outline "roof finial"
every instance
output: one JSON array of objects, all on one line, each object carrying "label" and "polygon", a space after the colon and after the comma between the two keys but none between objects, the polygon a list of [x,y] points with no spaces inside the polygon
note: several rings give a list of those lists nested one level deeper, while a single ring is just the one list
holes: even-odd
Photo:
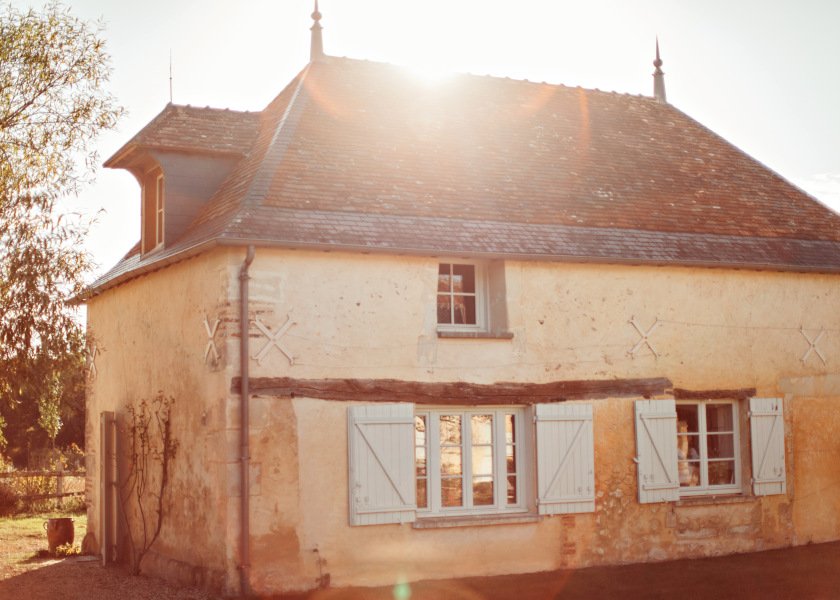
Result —
[{"label": "roof finial", "polygon": [[322,36],[322,27],[320,24],[321,14],[318,8],[318,0],[315,0],[314,5],[314,11],[311,16],[314,22],[311,28],[311,47],[310,62],[314,62],[323,58],[324,56]]},{"label": "roof finial", "polygon": [[660,57],[659,44],[657,35],[656,42],[656,57],[653,63],[655,70],[653,74],[654,82],[654,98],[661,103],[667,103],[664,80],[664,73],[661,69],[663,62]]}]

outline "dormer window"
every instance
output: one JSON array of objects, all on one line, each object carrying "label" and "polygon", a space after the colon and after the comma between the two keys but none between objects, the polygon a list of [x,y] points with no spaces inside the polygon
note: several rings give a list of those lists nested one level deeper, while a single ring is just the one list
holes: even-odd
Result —
[{"label": "dormer window", "polygon": [[163,245],[164,239],[164,179],[162,173],[156,177],[156,199],[155,222],[155,246],[156,248]]},{"label": "dormer window", "polygon": [[143,179],[142,200],[142,252],[149,252],[163,247],[165,240],[165,191],[164,174],[159,167],[146,173]]}]

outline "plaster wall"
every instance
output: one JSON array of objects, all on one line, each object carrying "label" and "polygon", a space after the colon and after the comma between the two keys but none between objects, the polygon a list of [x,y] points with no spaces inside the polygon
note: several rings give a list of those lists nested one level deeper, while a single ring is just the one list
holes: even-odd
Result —
[{"label": "plaster wall", "polygon": [[[436,333],[437,258],[405,257],[260,249],[252,266],[251,311],[273,332],[289,319],[293,324],[282,337],[282,345],[295,364],[273,346],[251,368],[253,377],[338,378],[388,378],[414,381],[529,382],[666,376],[678,387],[697,389],[757,387],[759,394],[774,395],[780,378],[826,374],[840,357],[840,320],[835,307],[840,304],[840,277],[828,275],[638,266],[631,267],[507,261],[504,265],[508,327],[513,339],[442,339]],[[269,340],[252,326],[255,353]],[[647,335],[650,345],[642,344],[631,354],[641,337],[631,320]],[[827,364],[808,345],[826,328],[817,346]]]},{"label": "plaster wall", "polygon": [[[426,258],[260,250],[252,267],[251,310],[272,332],[289,325],[278,341],[283,352],[252,326],[252,357],[267,349],[251,366],[252,377],[399,379],[411,381],[548,382],[556,380],[667,377],[678,387],[694,390],[757,388],[757,396],[785,396],[788,491],[785,495],[758,498],[751,494],[748,406],[739,405],[743,494],[726,498],[693,498],[674,503],[638,504],[632,398],[594,399],[597,501],[595,513],[542,518],[533,523],[416,530],[411,524],[356,527],[348,526],[346,402],[260,396],[252,399],[254,497],[253,586],[258,592],[310,588],[329,575],[331,585],[383,585],[411,579],[493,574],[725,554],[840,538],[838,477],[830,449],[822,450],[811,439],[813,430],[840,419],[839,386],[826,382],[840,355],[840,323],[835,310],[840,294],[837,276],[704,269],[600,266],[506,261],[503,265],[507,325],[513,339],[444,339],[437,336],[435,305],[438,258]],[[631,320],[648,336],[649,344],[637,345],[641,338]],[[809,341],[826,331],[809,353]]]},{"label": "plaster wall", "polygon": [[[760,499],[750,495],[746,408],[742,406],[743,497],[640,506],[636,499],[632,398],[595,400],[597,501],[595,514],[544,518],[525,524],[419,530],[410,525],[348,526],[346,403],[297,398],[251,397],[251,520],[252,584],[256,592],[308,589],[329,578],[333,585],[387,584],[404,579],[515,572],[729,553],[840,538],[840,526],[828,517],[839,503],[830,456],[805,439],[826,420],[840,420],[840,386],[829,382],[840,354],[837,276],[702,269],[579,265],[508,261],[493,265],[493,293],[505,292],[504,320],[512,339],[446,339],[438,337],[436,322],[437,265],[442,258],[260,249],[251,268],[250,339],[251,377],[394,379],[410,381],[549,382],[562,380],[667,377],[678,387],[699,390],[755,387],[759,396],[786,396],[788,494]],[[239,524],[238,399],[230,380],[239,374],[238,271],[245,251],[240,249],[214,251],[119,286],[89,301],[89,322],[100,351],[88,401],[88,450],[98,457],[98,414],[103,410],[124,411],[127,402],[163,391],[177,398],[176,428],[182,444],[174,476],[171,519],[154,551],[193,577],[211,577],[213,586],[235,592]],[[89,460],[90,528],[98,535],[98,465]],[[221,324],[213,338],[219,361],[207,360],[204,318]],[[798,444],[806,447],[816,463],[793,453]],[[811,352],[806,337],[813,339],[826,329]],[[165,561],[154,558],[155,569],[166,572]],[[646,345],[631,321],[649,336]]]},{"label": "plaster wall", "polygon": [[749,431],[746,405],[740,407],[742,495],[698,498],[644,505],[638,502],[632,398],[591,400],[594,410],[596,507],[594,513],[544,517],[528,523],[422,529],[406,524],[351,527],[348,523],[347,403],[299,398],[259,397],[252,400],[261,419],[253,459],[262,473],[252,504],[255,523],[252,582],[257,593],[311,588],[327,578],[332,586],[389,585],[420,579],[489,575],[718,555],[761,550],[840,538],[840,521],[836,517],[840,503],[840,475],[834,458],[840,446],[829,434],[812,435],[826,423],[840,421],[840,396],[819,399],[789,395],[785,401],[787,494],[757,498],[751,493]]},{"label": "plaster wall", "polygon": [[[144,570],[163,572],[188,582],[221,587],[229,562],[227,554],[236,550],[235,534],[228,530],[228,490],[223,486],[230,463],[236,460],[236,449],[228,448],[229,410],[228,386],[233,373],[223,354],[224,344],[219,343],[219,360],[204,355],[209,340],[204,321],[206,315],[212,328],[217,314],[225,314],[237,272],[226,252],[218,252],[191,259],[119,286],[88,301],[88,331],[96,351],[87,396],[86,449],[88,456],[88,530],[101,542],[99,485],[100,477],[99,415],[104,411],[116,411],[122,442],[128,441],[126,409],[129,403],[152,399],[159,391],[174,398],[173,433],[179,444],[165,505],[166,518],[161,534],[144,563]],[[214,338],[218,343],[227,333],[230,323],[221,322]]]}]

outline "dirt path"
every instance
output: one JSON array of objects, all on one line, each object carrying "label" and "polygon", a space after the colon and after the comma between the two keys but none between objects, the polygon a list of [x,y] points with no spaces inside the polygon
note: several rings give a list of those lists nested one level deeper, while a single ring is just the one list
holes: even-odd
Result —
[{"label": "dirt path", "polygon": [[0,581],[0,598],[22,600],[28,599],[37,600],[207,600],[213,597],[199,591],[175,587],[158,580],[142,576],[132,577],[119,568],[103,568],[99,562],[88,557],[62,559],[45,561],[37,568]]}]

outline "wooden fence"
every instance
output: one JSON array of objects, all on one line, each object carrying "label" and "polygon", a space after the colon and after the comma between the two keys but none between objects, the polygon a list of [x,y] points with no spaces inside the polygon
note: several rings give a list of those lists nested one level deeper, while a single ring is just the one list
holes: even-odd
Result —
[{"label": "wooden fence", "polygon": [[[60,505],[63,498],[75,496],[84,496],[84,478],[86,474],[84,470],[78,471],[22,471],[0,472],[0,482],[11,480],[10,487],[17,492],[22,489],[44,488],[43,481],[28,483],[19,480],[50,479],[55,479],[55,484],[48,486],[56,491],[52,492],[17,494],[18,500],[29,503],[34,501],[56,499]],[[76,487],[81,477],[81,490],[68,490],[68,487]]]}]

